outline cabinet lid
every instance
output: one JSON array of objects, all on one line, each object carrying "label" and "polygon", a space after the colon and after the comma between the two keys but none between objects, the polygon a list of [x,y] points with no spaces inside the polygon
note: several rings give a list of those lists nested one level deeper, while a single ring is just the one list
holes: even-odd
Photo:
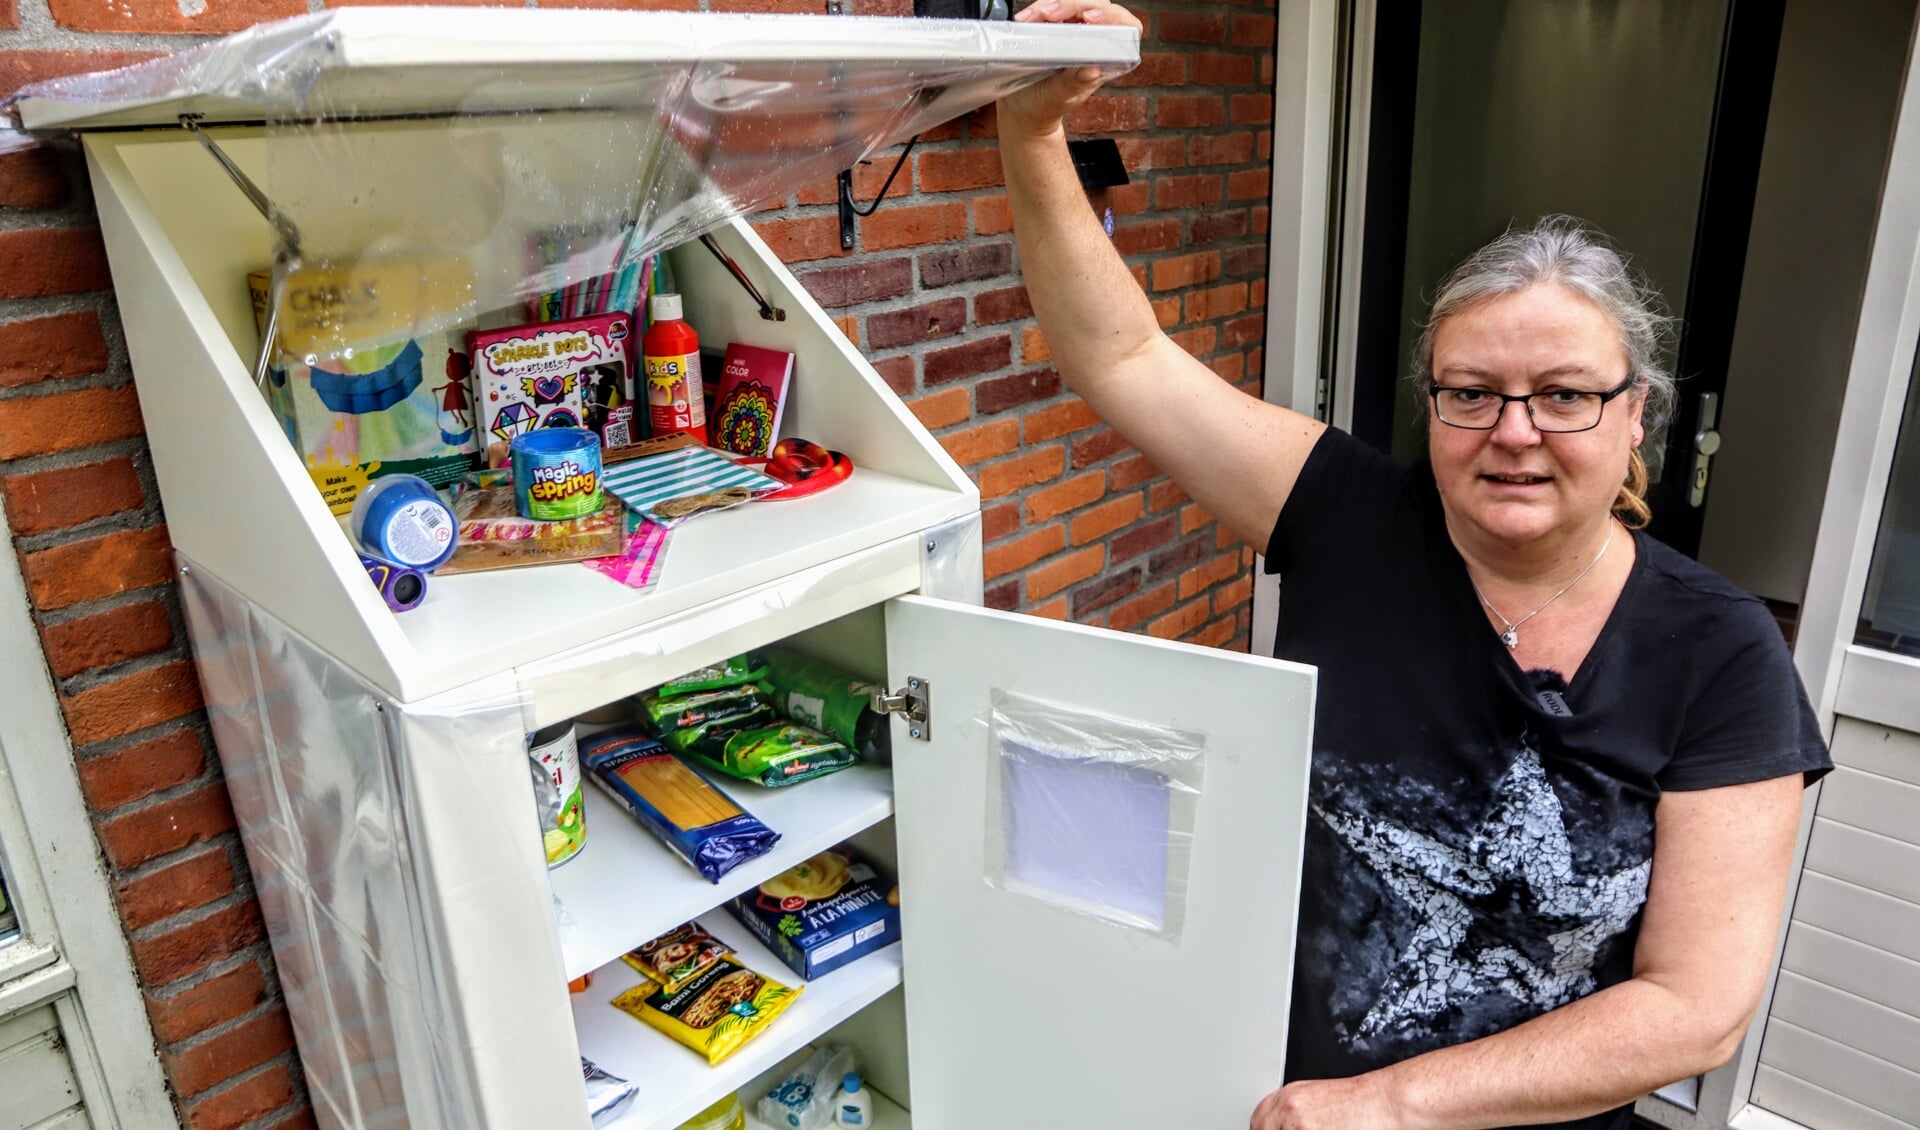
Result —
[{"label": "cabinet lid", "polygon": [[773,64],[786,91],[812,105],[835,90],[857,100],[887,89],[909,104],[943,101],[957,85],[978,93],[966,111],[1055,68],[1083,65],[1129,68],[1138,60],[1139,34],[1131,29],[962,20],[573,10],[400,7],[332,11],[266,24],[195,48],[125,68],[31,84],[13,100],[27,129],[173,125],[186,113],[217,124],[316,116],[343,118],[633,108],[659,90],[657,79],[678,73],[712,97],[729,98],[727,74],[743,68],[765,77]]}]

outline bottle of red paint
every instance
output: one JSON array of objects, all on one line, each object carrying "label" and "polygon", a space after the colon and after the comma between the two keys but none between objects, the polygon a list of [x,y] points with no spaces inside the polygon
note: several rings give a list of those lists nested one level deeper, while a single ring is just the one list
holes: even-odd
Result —
[{"label": "bottle of red paint", "polygon": [[700,346],[696,331],[682,319],[681,296],[673,293],[660,293],[650,297],[651,326],[642,337],[642,353],[652,435],[658,437],[676,433],[692,433],[704,445],[707,441],[704,394],[700,363]]}]

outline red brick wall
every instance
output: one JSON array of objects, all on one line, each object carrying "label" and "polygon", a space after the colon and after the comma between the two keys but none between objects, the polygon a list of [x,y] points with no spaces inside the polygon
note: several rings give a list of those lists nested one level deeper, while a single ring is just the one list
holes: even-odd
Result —
[{"label": "red brick wall", "polygon": [[[313,1120],[193,674],[167,556],[167,537],[83,168],[71,145],[0,156],[0,493],[162,1055],[185,1124],[200,1130],[308,1126]],[[1020,283],[989,109],[925,136],[878,214],[861,221],[854,251],[840,251],[832,184],[815,185],[755,219],[762,234],[982,487],[990,605],[1244,650],[1249,636],[1250,552],[1234,545],[1210,518],[1062,390]],[[1134,183],[1097,194],[1092,206],[1113,211],[1116,241],[1169,333],[1224,378],[1257,393],[1262,366],[1274,23],[1270,2],[1157,2],[1138,6],[1150,22],[1141,67],[1094,100],[1072,124],[1080,134],[1117,136]],[[0,0],[0,96],[36,78],[119,65],[307,8],[305,0],[114,0]],[[815,0],[705,0],[710,10],[818,12]],[[871,201],[898,151],[858,171],[856,196]],[[858,13],[907,15],[911,0],[855,0]],[[693,8],[693,0],[613,0],[618,7]]]}]

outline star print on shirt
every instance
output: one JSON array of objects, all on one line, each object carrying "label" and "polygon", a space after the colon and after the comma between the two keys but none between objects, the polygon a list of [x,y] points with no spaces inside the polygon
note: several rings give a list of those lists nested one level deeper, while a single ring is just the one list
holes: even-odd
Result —
[{"label": "star print on shirt", "polygon": [[[1560,800],[1548,780],[1537,752],[1523,745],[1465,844],[1455,847],[1387,818],[1315,805],[1313,810],[1410,910],[1416,925],[1354,1033],[1359,1039],[1425,1035],[1426,1021],[1446,1011],[1465,1007],[1490,994],[1504,994],[1536,1014],[1562,1005],[1594,991],[1593,970],[1606,943],[1627,928],[1645,901],[1651,859],[1607,874],[1578,874]],[[1563,928],[1544,932],[1545,947],[1508,944],[1502,939],[1511,922],[1533,919]]]}]

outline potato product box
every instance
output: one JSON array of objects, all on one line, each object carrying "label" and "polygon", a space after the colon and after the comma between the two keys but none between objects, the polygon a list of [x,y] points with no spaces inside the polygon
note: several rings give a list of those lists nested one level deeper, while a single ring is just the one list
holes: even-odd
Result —
[{"label": "potato product box", "polygon": [[828,850],[736,897],[728,905],[729,911],[801,977],[812,979],[900,940],[898,888],[845,845]]}]

